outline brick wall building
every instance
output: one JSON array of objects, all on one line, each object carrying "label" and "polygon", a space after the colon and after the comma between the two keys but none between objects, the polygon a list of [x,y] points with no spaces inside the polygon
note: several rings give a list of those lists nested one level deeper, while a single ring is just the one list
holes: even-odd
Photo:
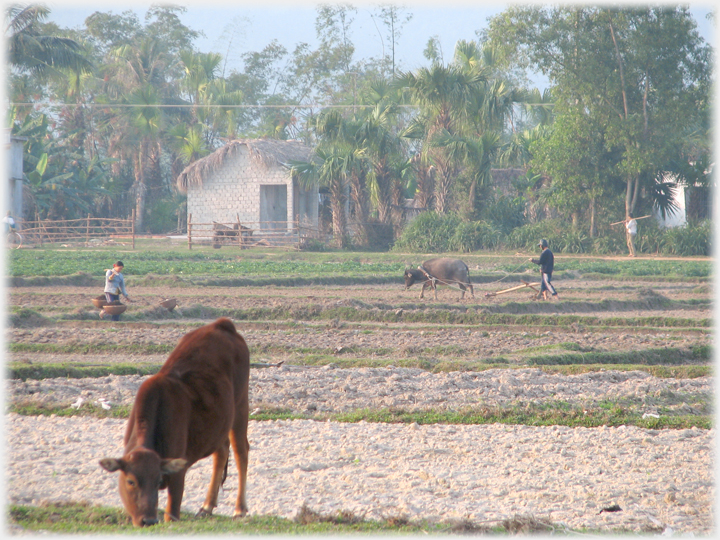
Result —
[{"label": "brick wall building", "polygon": [[179,189],[187,194],[187,211],[193,223],[235,223],[239,219],[242,224],[249,223],[261,229],[291,228],[291,221],[316,229],[318,225],[318,194],[317,187],[307,190],[291,177],[287,165],[292,161],[306,161],[310,159],[311,149],[298,141],[285,141],[270,139],[245,139],[230,142],[210,155],[191,164],[178,177],[177,182]]}]

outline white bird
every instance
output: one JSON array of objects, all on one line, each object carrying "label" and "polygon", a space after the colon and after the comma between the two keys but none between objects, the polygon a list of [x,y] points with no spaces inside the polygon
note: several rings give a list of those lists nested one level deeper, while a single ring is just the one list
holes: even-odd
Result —
[{"label": "white bird", "polygon": [[104,398],[100,398],[98,401],[102,407],[102,408],[106,410],[110,410],[112,405],[112,403],[108,401]]},{"label": "white bird", "polygon": [[79,409],[80,407],[84,402],[85,401],[84,398],[80,397],[79,397],[78,398],[71,406],[72,408]]}]

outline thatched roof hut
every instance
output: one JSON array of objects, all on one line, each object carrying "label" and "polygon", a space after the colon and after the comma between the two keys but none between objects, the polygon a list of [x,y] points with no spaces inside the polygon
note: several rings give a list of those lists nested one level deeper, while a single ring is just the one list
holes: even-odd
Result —
[{"label": "thatched roof hut", "polygon": [[228,143],[211,154],[190,164],[181,172],[176,181],[178,189],[183,193],[187,192],[188,186],[202,186],[205,178],[220,168],[227,159],[234,157],[241,147],[246,147],[252,160],[258,165],[267,169],[277,166],[283,166],[292,161],[306,161],[310,159],[311,149],[300,141],[292,140],[262,139],[238,139]]}]

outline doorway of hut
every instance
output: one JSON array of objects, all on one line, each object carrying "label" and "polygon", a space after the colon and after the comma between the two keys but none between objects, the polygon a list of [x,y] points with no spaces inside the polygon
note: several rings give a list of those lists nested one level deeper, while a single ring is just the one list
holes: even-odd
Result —
[{"label": "doorway of hut", "polygon": [[283,184],[277,185],[260,185],[260,215],[261,229],[266,230],[270,230],[283,229],[287,227],[287,185]]}]

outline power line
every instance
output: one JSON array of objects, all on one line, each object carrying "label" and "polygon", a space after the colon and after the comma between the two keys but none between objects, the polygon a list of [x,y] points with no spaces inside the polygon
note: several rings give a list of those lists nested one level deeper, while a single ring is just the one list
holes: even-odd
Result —
[{"label": "power line", "polygon": [[[157,108],[218,108],[223,109],[234,108],[251,109],[255,108],[262,109],[302,108],[313,109],[315,108],[320,109],[335,108],[340,109],[363,108],[372,108],[376,105],[360,105],[362,104],[350,105],[292,104],[272,105],[219,105],[215,104],[211,105],[176,104],[110,104],[88,103],[62,103],[40,102],[10,102],[9,106],[58,107],[77,107],[100,108],[140,108],[144,107]],[[400,104],[399,107],[415,107],[414,105]]]}]

